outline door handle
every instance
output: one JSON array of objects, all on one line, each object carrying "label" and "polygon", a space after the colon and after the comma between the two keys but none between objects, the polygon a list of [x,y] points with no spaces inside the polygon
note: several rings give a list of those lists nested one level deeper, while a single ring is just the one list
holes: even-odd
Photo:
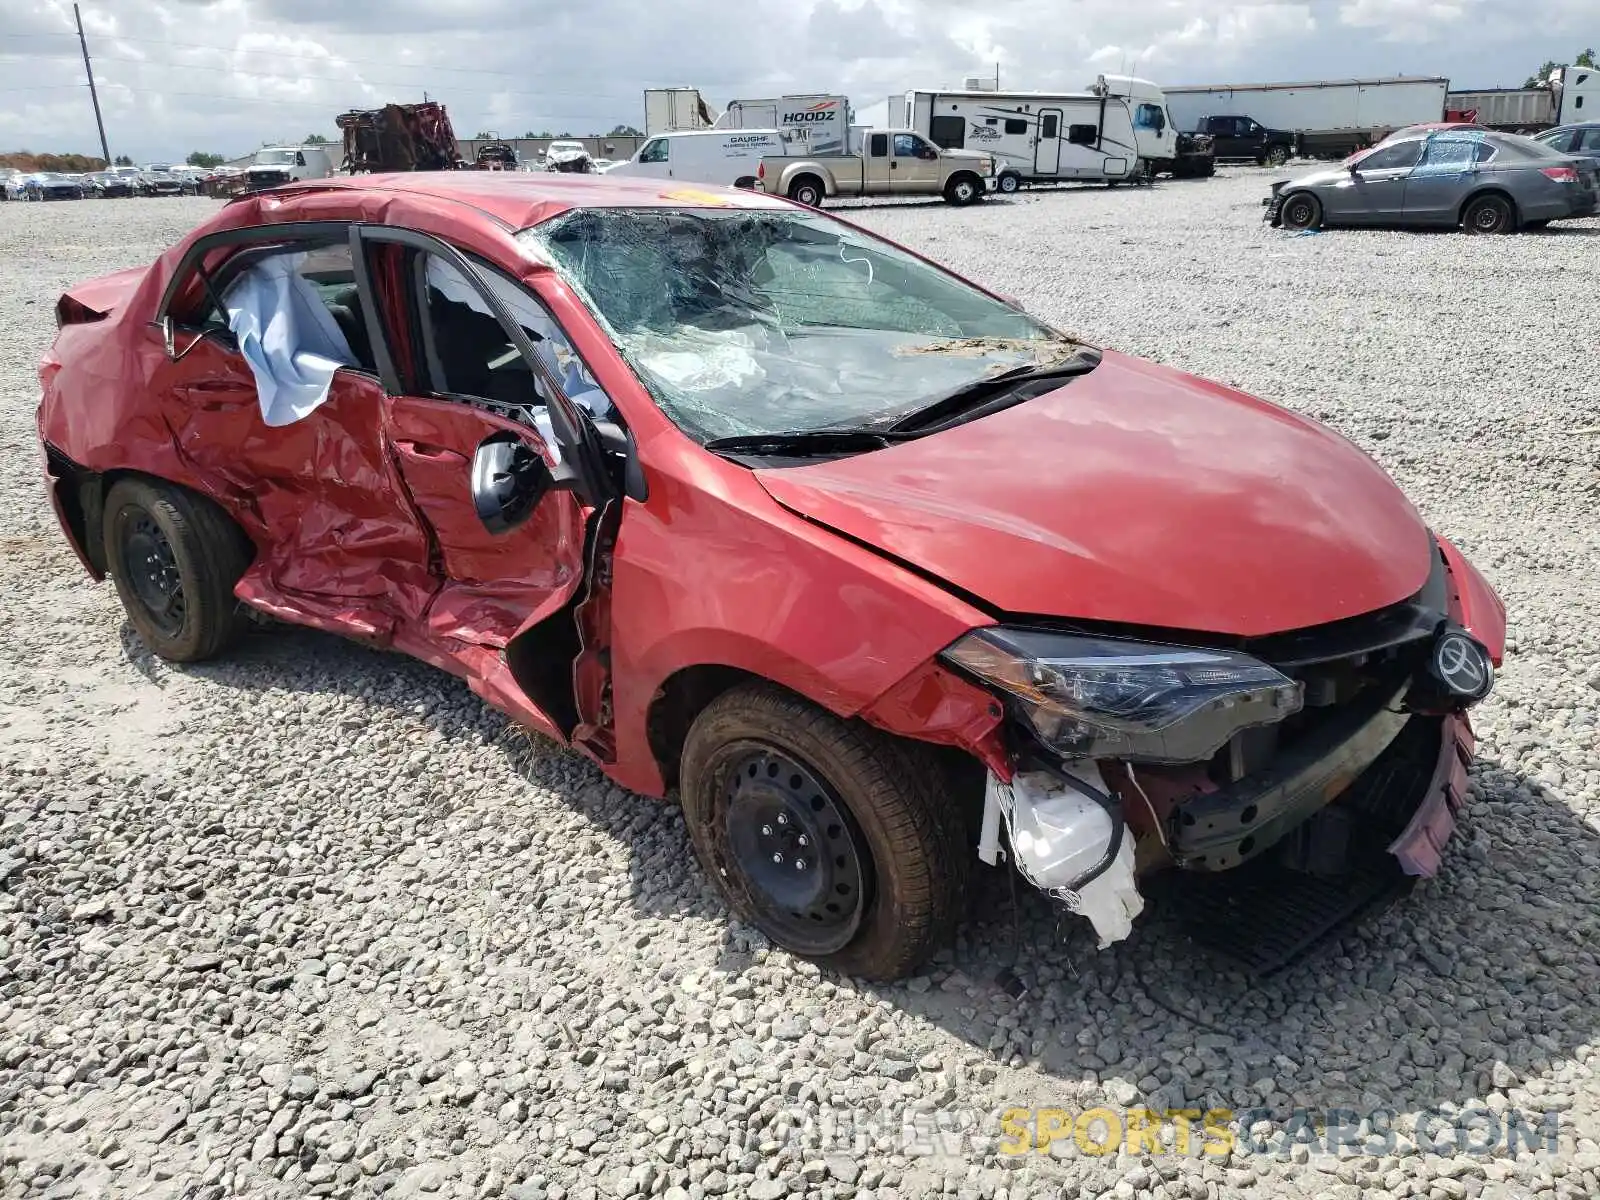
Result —
[{"label": "door handle", "polygon": [[398,450],[407,457],[436,462],[458,462],[464,465],[468,460],[466,456],[448,448],[429,443],[406,440],[397,440],[395,444]]}]

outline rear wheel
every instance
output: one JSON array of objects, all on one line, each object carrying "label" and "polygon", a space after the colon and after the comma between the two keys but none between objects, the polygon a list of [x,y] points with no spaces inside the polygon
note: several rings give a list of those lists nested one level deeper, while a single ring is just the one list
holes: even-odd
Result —
[{"label": "rear wheel", "polygon": [[982,198],[984,185],[977,177],[969,175],[958,175],[948,181],[944,190],[944,197],[948,203],[960,206],[970,205]]},{"label": "rear wheel", "polygon": [[771,685],[753,683],[723,694],[699,715],[686,738],[680,774],[683,811],[698,858],[733,910],[779,946],[843,972],[884,981],[905,976],[948,941],[964,901],[966,872],[963,827],[935,770],[910,747],[865,726],[845,722]]},{"label": "rear wheel", "polygon": [[1268,148],[1265,157],[1265,165],[1275,167],[1283,165],[1289,159],[1289,152],[1286,147],[1276,146]]},{"label": "rear wheel", "polygon": [[1280,210],[1279,220],[1282,227],[1295,230],[1320,229],[1322,221],[1322,207],[1316,197],[1308,193],[1300,192],[1287,197]]},{"label": "rear wheel", "polygon": [[233,589],[252,558],[249,542],[231,519],[211,502],[187,490],[159,482],[131,478],[117,481],[105,500],[102,535],[105,559],[124,609],[144,644],[162,659],[187,663],[215,657],[236,637],[243,623]]},{"label": "rear wheel", "polygon": [[812,176],[803,176],[792,183],[788,192],[788,198],[804,206],[816,208],[822,205],[825,190],[821,182]]},{"label": "rear wheel", "polygon": [[1501,195],[1485,195],[1472,200],[1463,211],[1462,224],[1466,232],[1473,234],[1499,234],[1513,232],[1516,227],[1515,213],[1511,202]]},{"label": "rear wheel", "polygon": [[758,185],[758,181],[753,177],[742,177],[735,181],[734,187],[744,189],[755,189]]}]

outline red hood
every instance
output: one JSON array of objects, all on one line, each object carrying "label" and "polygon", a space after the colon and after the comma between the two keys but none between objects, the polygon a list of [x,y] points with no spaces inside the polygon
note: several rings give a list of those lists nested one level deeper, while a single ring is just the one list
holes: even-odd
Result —
[{"label": "red hood", "polygon": [[1414,508],[1377,464],[1352,444],[1321,425],[1239,392],[1137,359],[1107,352],[1099,367],[1048,395],[930,437],[838,461],[756,473],[769,494],[791,510],[916,566],[1004,611],[1249,636],[1317,625],[1393,604],[1421,589],[1430,566],[1429,534]]}]

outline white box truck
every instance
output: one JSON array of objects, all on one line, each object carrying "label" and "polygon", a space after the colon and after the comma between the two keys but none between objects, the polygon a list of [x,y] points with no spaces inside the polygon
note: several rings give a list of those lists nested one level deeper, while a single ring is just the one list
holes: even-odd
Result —
[{"label": "white box truck", "polygon": [[1290,154],[1340,158],[1382,140],[1395,130],[1411,125],[1443,120],[1449,81],[1441,77],[1399,77],[1387,79],[1355,79],[1286,83],[1165,86],[1168,110],[1180,131],[1205,133],[1214,137],[1217,158],[1276,161]]},{"label": "white box truck", "polygon": [[821,156],[849,153],[850,149],[850,106],[846,96],[832,94],[801,94],[772,98],[731,101],[715,123],[717,129],[776,129],[785,132],[794,152]]},{"label": "white box truck", "polygon": [[668,132],[700,130],[712,127],[715,117],[698,89],[686,87],[646,89],[644,93],[645,111],[645,134],[650,135]]},{"label": "white box truck", "polygon": [[905,94],[907,125],[945,150],[974,149],[996,156],[999,191],[1014,192],[1020,184],[1071,181],[1121,182],[1154,174],[1160,164],[1169,164],[1178,157],[1176,130],[1168,114],[1162,89],[1150,81],[1115,75],[1102,75],[1083,93],[1051,93],[982,89],[951,91],[914,90]]}]

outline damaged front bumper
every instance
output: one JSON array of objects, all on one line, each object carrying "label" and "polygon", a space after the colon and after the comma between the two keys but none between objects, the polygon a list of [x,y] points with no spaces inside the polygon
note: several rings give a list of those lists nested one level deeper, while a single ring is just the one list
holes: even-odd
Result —
[{"label": "damaged front bumper", "polygon": [[[1457,554],[1441,543],[1428,584],[1413,600],[1352,623],[1282,636],[1261,649],[1278,668],[1293,675],[1310,707],[1296,699],[1280,716],[1258,713],[1209,758],[1140,756],[1196,741],[1173,725],[1136,753],[1082,756],[1046,749],[1035,728],[1013,725],[1018,752],[1009,780],[991,769],[978,852],[982,861],[998,863],[1005,831],[1006,856],[1025,879],[1093,922],[1102,948],[1126,936],[1144,904],[1134,879],[1167,865],[1192,876],[1216,878],[1251,863],[1250,878],[1279,877],[1286,894],[1309,884],[1337,894],[1344,880],[1433,876],[1464,804],[1474,743],[1466,712],[1491,689],[1504,627],[1491,592]],[[1235,695],[1195,710],[1238,711],[1252,702]],[[1117,678],[1125,689],[1154,656],[1146,654]],[[1487,644],[1458,621],[1474,612]],[[968,655],[963,660],[989,670],[993,662]],[[1037,690],[1048,659],[1027,683]],[[1218,660],[1196,652],[1208,669]]]}]

